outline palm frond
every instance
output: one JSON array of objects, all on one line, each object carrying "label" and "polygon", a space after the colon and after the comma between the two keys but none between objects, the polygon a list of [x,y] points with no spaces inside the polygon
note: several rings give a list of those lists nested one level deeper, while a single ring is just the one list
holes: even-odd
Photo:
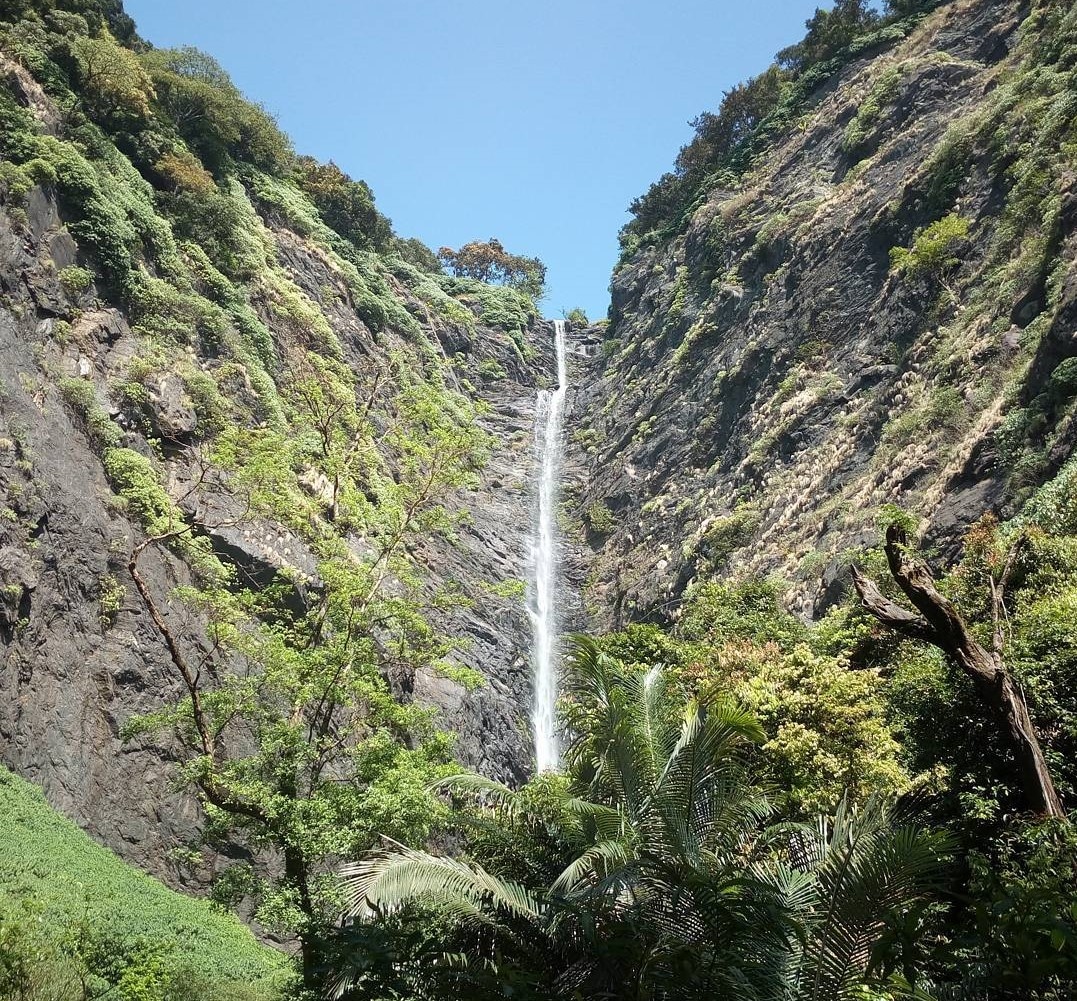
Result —
[{"label": "palm frond", "polygon": [[538,925],[542,923],[546,908],[541,899],[521,884],[501,878],[476,865],[400,846],[395,849],[375,854],[344,867],[341,873],[348,916],[355,917],[382,910],[392,910],[413,902],[437,902],[462,920],[495,920],[498,915],[509,915]]}]

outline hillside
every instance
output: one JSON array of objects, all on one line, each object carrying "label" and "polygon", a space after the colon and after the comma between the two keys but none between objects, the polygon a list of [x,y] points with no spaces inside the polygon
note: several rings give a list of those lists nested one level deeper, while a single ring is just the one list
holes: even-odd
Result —
[{"label": "hillside", "polygon": [[585,464],[579,513],[600,505],[614,516],[603,537],[590,598],[603,623],[659,614],[692,580],[727,571],[778,574],[788,581],[791,606],[805,615],[838,597],[851,552],[875,544],[877,509],[892,503],[923,519],[926,541],[952,558],[966,528],[987,511],[1006,518],[1061,467],[1072,451],[1072,344],[1077,226],[1073,141],[1074,17],[1059,6],[961,0],[895,23],[819,66],[734,154],[734,161],[688,194],[670,219],[639,217],[623,233],[624,254],[612,281],[611,323],[575,417]]},{"label": "hillside", "polygon": [[374,584],[402,588],[365,613],[387,630],[372,664],[397,695],[441,708],[459,759],[501,777],[522,776],[526,768],[527,618],[521,601],[535,383],[548,371],[548,334],[525,294],[442,275],[433,255],[393,236],[365,185],[313,160],[294,172],[290,144],[264,112],[239,94],[212,60],[190,51],[148,51],[116,4],[49,4],[6,14],[0,117],[0,280],[3,284],[0,573],[4,761],[44,786],[51,800],[114,849],[159,875],[182,879],[163,849],[196,833],[197,810],[173,791],[172,767],[146,739],[124,740],[120,732],[138,713],[155,712],[184,682],[127,567],[145,533],[160,538],[138,555],[148,595],[193,658],[243,656],[212,638],[209,606],[185,608],[168,597],[175,587],[196,584],[217,608],[216,627],[244,612],[222,602],[283,587],[269,602],[312,619],[365,583],[340,572],[376,563]]},{"label": "hillside", "polygon": [[258,942],[238,920],[207,903],[176,893],[124,863],[46,805],[40,790],[0,769],[0,940],[3,958],[0,986],[18,996],[17,946],[23,937],[51,958],[56,983],[42,989],[58,990],[65,978],[149,975],[156,959],[159,968],[153,971],[162,981],[185,979],[212,997],[274,997],[292,975],[286,960]]}]

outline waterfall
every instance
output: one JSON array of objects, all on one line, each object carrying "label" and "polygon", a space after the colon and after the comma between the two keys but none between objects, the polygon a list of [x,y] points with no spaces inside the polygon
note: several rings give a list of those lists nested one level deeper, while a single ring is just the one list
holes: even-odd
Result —
[{"label": "waterfall", "polygon": [[562,445],[562,418],[567,385],[564,321],[554,321],[557,380],[556,389],[539,391],[536,412],[535,445],[540,474],[536,523],[531,555],[533,606],[530,612],[534,636],[533,654],[534,694],[532,718],[534,731],[536,766],[539,772],[557,768],[559,761],[558,739],[555,728],[555,713],[557,694],[557,613],[556,604],[558,559],[557,512]]}]

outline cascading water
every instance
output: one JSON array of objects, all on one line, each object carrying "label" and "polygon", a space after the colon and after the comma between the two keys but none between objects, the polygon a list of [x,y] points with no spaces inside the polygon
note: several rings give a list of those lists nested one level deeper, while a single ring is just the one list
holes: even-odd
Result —
[{"label": "cascading water", "polygon": [[536,527],[532,545],[533,607],[530,611],[533,628],[534,699],[532,717],[537,771],[555,770],[559,762],[558,740],[555,727],[555,711],[557,695],[557,625],[556,602],[558,560],[557,511],[562,445],[562,418],[567,386],[565,329],[563,321],[554,321],[557,380],[556,389],[539,391],[536,412],[536,455],[540,470]]}]

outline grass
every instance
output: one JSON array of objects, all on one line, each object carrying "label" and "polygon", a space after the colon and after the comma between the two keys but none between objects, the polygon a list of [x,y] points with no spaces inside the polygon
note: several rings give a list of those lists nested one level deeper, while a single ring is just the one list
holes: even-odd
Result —
[{"label": "grass", "polygon": [[42,925],[61,939],[73,925],[82,924],[111,941],[152,943],[193,976],[218,985],[245,985],[258,998],[275,998],[292,973],[288,958],[257,942],[250,930],[229,914],[205,901],[183,896],[122,861],[48,806],[40,789],[0,768],[0,902],[31,903]]}]

